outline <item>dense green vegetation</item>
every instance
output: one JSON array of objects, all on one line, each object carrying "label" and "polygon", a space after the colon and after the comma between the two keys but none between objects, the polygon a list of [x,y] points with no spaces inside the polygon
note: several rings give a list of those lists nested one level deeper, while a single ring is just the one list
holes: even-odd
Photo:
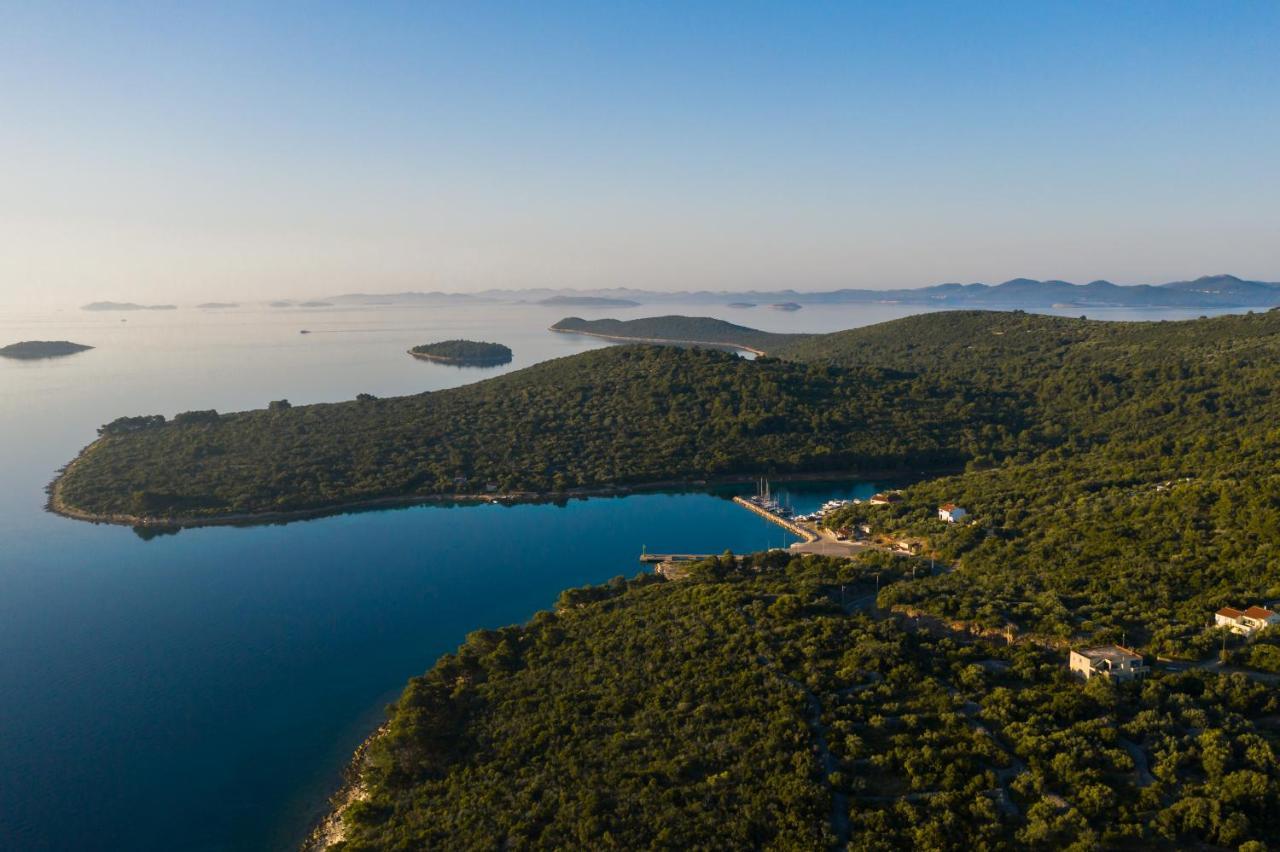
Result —
[{"label": "dense green vegetation", "polygon": [[[971,382],[989,393],[1014,394],[1032,426],[1018,453],[972,458],[967,473],[908,488],[899,506],[849,508],[834,524],[865,520],[877,530],[926,538],[941,557],[959,561],[962,570],[886,593],[887,601],[989,626],[1059,637],[1089,635],[1144,644],[1153,651],[1200,657],[1217,647],[1221,638],[1204,627],[1220,605],[1256,603],[1280,597],[1280,362],[1280,312],[1173,323],[1106,323],[1016,314],[963,313],[909,318],[893,325],[867,328],[798,344],[784,353],[846,366],[871,363],[939,381]],[[946,525],[934,520],[938,504],[955,501],[970,510],[973,524]]]},{"label": "dense green vegetation", "polygon": [[552,331],[590,334],[620,340],[652,341],[656,340],[742,347],[761,352],[770,352],[776,349],[812,337],[804,334],[778,334],[761,331],[713,318],[670,315],[630,320],[603,319],[587,320],[576,317],[564,318],[550,327]]},{"label": "dense green vegetation", "polygon": [[17,359],[38,359],[64,356],[92,349],[94,347],[67,341],[22,341],[0,347],[0,357],[5,357]]},{"label": "dense green vegetation", "polygon": [[456,339],[414,346],[409,353],[421,358],[449,363],[487,365],[510,363],[512,357],[512,350],[503,344]]},{"label": "dense green vegetation", "polygon": [[[999,395],[981,396],[962,386],[925,384],[878,370],[846,370],[772,361],[758,363],[710,350],[623,346],[583,353],[463,387],[413,396],[199,417],[201,422],[126,419],[122,431],[113,426],[62,476],[57,495],[70,507],[106,515],[185,516],[309,509],[374,498],[482,493],[490,483],[504,492],[547,492],[583,487],[711,477],[737,473],[871,469],[913,471],[926,467],[956,466],[974,455],[1017,450],[1021,418]],[[955,427],[969,420],[1000,424],[978,431]]]},{"label": "dense green vegetation", "polygon": [[1064,657],[1029,645],[998,647],[933,637],[841,607],[841,583],[850,599],[871,590],[865,577],[875,566],[774,552],[736,564],[729,558],[701,564],[687,581],[666,582],[650,577],[565,593],[555,613],[541,613],[525,626],[478,632],[409,686],[393,708],[387,733],[372,744],[361,775],[369,798],[347,810],[345,849],[701,848],[1007,849],[1182,848],[1199,844],[1254,850],[1280,831],[1280,765],[1275,758],[1277,695],[1239,675],[1155,674],[1145,682],[1118,686],[1098,677],[1084,685],[1067,675]]}]

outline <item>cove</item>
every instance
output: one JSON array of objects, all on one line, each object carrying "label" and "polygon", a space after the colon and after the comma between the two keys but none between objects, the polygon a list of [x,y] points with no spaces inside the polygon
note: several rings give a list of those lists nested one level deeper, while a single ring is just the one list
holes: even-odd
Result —
[{"label": "cove", "polygon": [[[354,747],[382,720],[382,708],[406,683],[477,629],[520,622],[554,603],[562,589],[640,572],[640,550],[692,552],[748,551],[789,544],[794,538],[726,499],[750,486],[705,493],[652,493],[526,505],[423,506],[356,513],[272,526],[199,528],[142,540],[127,528],[73,523],[45,516],[37,525],[57,534],[57,564],[41,552],[41,536],[25,536],[18,546],[0,612],[0,689],[7,694],[0,762],[9,769],[0,792],[0,836],[8,849],[293,849],[320,813]],[[868,496],[885,483],[806,483],[774,486],[800,512],[833,497]]]}]

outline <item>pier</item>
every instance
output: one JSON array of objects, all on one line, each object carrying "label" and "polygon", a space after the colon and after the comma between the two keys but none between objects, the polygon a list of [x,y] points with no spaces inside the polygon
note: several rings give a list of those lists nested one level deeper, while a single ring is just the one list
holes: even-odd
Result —
[{"label": "pier", "polygon": [[717,554],[661,554],[644,552],[640,557],[641,563],[651,564],[685,562],[693,562],[705,560]]},{"label": "pier", "polygon": [[735,496],[732,501],[767,519],[801,538],[804,543],[809,544],[819,540],[819,535],[811,530],[782,515],[772,511],[746,498]]}]

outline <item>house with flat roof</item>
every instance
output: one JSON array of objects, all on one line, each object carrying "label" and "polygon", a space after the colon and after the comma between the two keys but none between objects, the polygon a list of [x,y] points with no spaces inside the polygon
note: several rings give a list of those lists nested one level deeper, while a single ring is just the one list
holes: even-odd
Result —
[{"label": "house with flat roof", "polygon": [[1127,680],[1145,675],[1148,669],[1142,656],[1131,650],[1117,645],[1103,645],[1077,651],[1072,650],[1069,655],[1069,667],[1071,671],[1082,675],[1086,680],[1096,675],[1100,675],[1116,680]]},{"label": "house with flat roof", "polygon": [[1245,636],[1249,636],[1264,628],[1280,623],[1280,614],[1259,606],[1253,605],[1244,610],[1239,610],[1229,607],[1224,607],[1216,612],[1214,616],[1215,626],[1228,628],[1233,632]]},{"label": "house with flat roof", "polygon": [[940,520],[950,523],[955,523],[968,515],[967,510],[953,503],[947,503],[940,506],[938,510],[938,516]]}]

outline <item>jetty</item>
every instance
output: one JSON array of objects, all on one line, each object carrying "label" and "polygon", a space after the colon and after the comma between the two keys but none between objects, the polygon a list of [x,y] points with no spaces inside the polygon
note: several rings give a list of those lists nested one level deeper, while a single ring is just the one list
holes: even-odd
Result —
[{"label": "jetty", "polygon": [[780,526],[799,537],[806,543],[812,543],[819,539],[818,534],[787,517],[771,507],[751,499],[739,496],[735,496],[732,501]]},{"label": "jetty", "polygon": [[641,563],[651,564],[685,562],[695,562],[705,560],[717,554],[664,554],[643,552],[640,557]]}]

